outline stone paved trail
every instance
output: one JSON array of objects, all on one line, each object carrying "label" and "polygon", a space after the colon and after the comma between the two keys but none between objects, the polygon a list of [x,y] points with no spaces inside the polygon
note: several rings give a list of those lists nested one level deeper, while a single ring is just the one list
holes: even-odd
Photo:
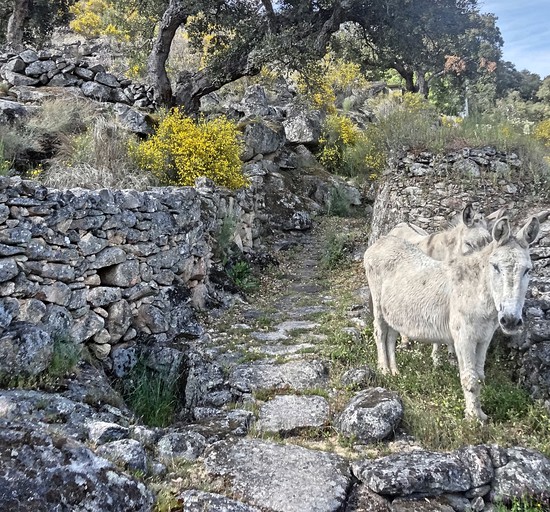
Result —
[{"label": "stone paved trail", "polygon": [[[332,380],[331,366],[324,353],[327,336],[322,320],[340,306],[342,291],[332,279],[334,273],[323,265],[331,233],[347,233],[356,240],[355,254],[348,254],[348,258],[360,259],[366,236],[363,220],[327,219],[316,224],[311,232],[288,234],[272,243],[279,264],[262,279],[261,290],[209,322],[209,354],[224,370],[229,387],[238,407],[248,407],[255,412],[255,420],[246,439],[222,441],[208,450],[204,458],[206,471],[212,477],[229,477],[229,495],[238,497],[262,509],[289,512],[325,511],[340,510],[347,499],[352,480],[347,459],[337,452],[342,452],[333,425],[337,397]],[[360,262],[356,261],[357,276],[350,276],[345,294],[362,289],[364,285],[360,278]],[[351,312],[348,328],[360,336],[357,324],[363,322]],[[202,496],[202,505],[221,498]],[[228,510],[241,510],[237,505],[224,502]]]}]

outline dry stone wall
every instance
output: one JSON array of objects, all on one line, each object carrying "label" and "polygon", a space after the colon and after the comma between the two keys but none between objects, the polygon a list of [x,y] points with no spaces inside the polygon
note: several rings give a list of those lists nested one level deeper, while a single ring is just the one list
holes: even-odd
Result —
[{"label": "dry stone wall", "polygon": [[114,348],[133,342],[141,336],[152,336],[158,343],[179,336],[190,338],[200,336],[202,329],[194,319],[195,307],[204,307],[208,298],[212,249],[219,226],[229,214],[235,221],[234,238],[245,252],[250,250],[260,231],[255,222],[255,202],[252,198],[252,189],[233,194],[215,188],[206,180],[199,181],[196,188],[161,188],[143,192],[128,190],[53,190],[19,178],[0,178],[0,357],[0,373],[38,373],[47,366],[52,343],[57,338],[65,338],[79,344],[86,344],[96,357],[109,363],[109,355]]},{"label": "dry stone wall", "polygon": [[[444,155],[435,155],[427,152],[418,154],[408,153],[395,160],[381,181],[374,205],[372,227],[369,244],[386,234],[399,222],[413,222],[429,232],[434,232],[445,228],[450,220],[469,202],[486,215],[506,205],[512,224],[519,228],[530,216],[550,209],[550,204],[544,183],[524,171],[524,164],[516,154],[499,152],[490,147],[479,149],[466,149]],[[507,338],[498,331],[492,344],[501,343],[509,349],[509,356],[516,360],[519,377],[533,396],[542,399],[550,410],[550,221],[541,223],[541,233],[531,250],[534,268],[525,304],[526,327],[521,335]]]},{"label": "dry stone wall", "polygon": [[[104,102],[115,102],[141,108],[149,108],[154,107],[154,94],[153,89],[142,84],[133,83],[130,79],[123,77],[118,77],[106,71],[104,66],[87,57],[93,56],[73,56],[57,49],[45,49],[37,51],[30,48],[18,53],[8,52],[0,54],[0,77],[14,87],[72,87],[77,88],[87,97]],[[33,92],[29,92],[21,101],[31,101]]]}]

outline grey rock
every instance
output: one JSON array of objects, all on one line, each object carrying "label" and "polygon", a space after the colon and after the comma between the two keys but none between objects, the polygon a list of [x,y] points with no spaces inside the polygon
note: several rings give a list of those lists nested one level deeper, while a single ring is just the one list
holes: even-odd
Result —
[{"label": "grey rock", "polygon": [[128,428],[115,423],[100,421],[90,420],[87,425],[88,429],[88,434],[90,441],[98,445],[104,444],[110,442],[128,438],[129,434],[129,430]]},{"label": "grey rock", "polygon": [[19,314],[19,320],[24,321],[40,322],[46,313],[46,305],[42,302],[36,299],[32,298],[21,302]]},{"label": "grey rock", "polygon": [[108,305],[120,301],[122,297],[122,293],[120,289],[116,287],[110,286],[101,286],[93,288],[88,291],[87,298],[88,302],[94,307],[99,307]]},{"label": "grey rock", "polygon": [[274,152],[281,148],[285,141],[285,136],[281,125],[277,125],[274,123],[268,123],[264,121],[252,121],[246,125],[244,133],[244,141],[245,147],[242,158],[245,162],[260,154],[266,155]]},{"label": "grey rock", "polygon": [[39,80],[22,74],[8,71],[3,72],[5,79],[10,85],[17,86],[34,86],[38,84]]},{"label": "grey rock", "polygon": [[53,349],[53,340],[47,332],[27,322],[12,322],[8,329],[0,335],[0,374],[13,376],[22,375],[37,375],[47,368],[51,360]]},{"label": "grey rock", "polygon": [[103,329],[105,324],[105,320],[94,312],[90,311],[80,318],[74,321],[70,331],[70,338],[76,343],[81,343],[91,338]]},{"label": "grey rock", "polygon": [[153,494],[141,483],[130,478],[104,459],[97,456],[86,447],[73,439],[58,435],[52,435],[37,425],[0,421],[0,463],[2,467],[2,476],[0,480],[0,509],[28,512],[59,510],[60,504],[64,504],[67,510],[83,511],[116,510],[122,512],[151,512],[154,501]]},{"label": "grey rock", "polygon": [[56,68],[56,64],[52,61],[46,60],[48,61],[40,61],[38,60],[28,65],[25,70],[25,75],[33,77],[37,77],[41,75],[49,72]]},{"label": "grey rock", "polygon": [[440,498],[398,498],[392,501],[391,508],[391,512],[455,512],[454,509]]},{"label": "grey rock", "polygon": [[339,432],[345,436],[354,438],[362,442],[373,442],[382,440],[393,434],[398,427],[403,417],[403,404],[396,393],[380,388],[371,388],[357,393],[336,420],[336,426]]},{"label": "grey rock", "polygon": [[453,163],[453,171],[467,176],[476,177],[480,177],[480,170],[479,165],[472,160],[468,158],[464,159],[460,159]]},{"label": "grey rock", "polygon": [[14,318],[19,316],[20,306],[19,308],[19,303],[16,299],[6,298],[4,299],[0,299],[0,329],[4,329],[8,327]]},{"label": "grey rock", "polygon": [[527,448],[514,447],[506,450],[508,461],[505,465],[494,470],[494,477],[490,494],[491,502],[498,499],[515,498],[519,498],[527,492],[531,496],[535,498],[544,496],[548,501],[549,497],[550,481],[550,459],[538,452]]},{"label": "grey rock", "polygon": [[151,121],[149,116],[135,109],[122,105],[116,105],[115,109],[118,115],[118,118],[122,125],[132,132],[141,135],[149,135],[154,132]]},{"label": "grey rock", "polygon": [[132,323],[133,317],[131,308],[129,304],[126,300],[121,300],[110,305],[108,309],[108,315],[106,323],[106,328],[110,334],[112,342],[115,343],[119,341],[126,333]]},{"label": "grey rock", "polygon": [[161,309],[150,304],[144,304],[138,309],[138,313],[135,319],[135,324],[137,328],[146,327],[154,334],[162,333],[167,331],[169,326],[165,313]]},{"label": "grey rock", "polygon": [[35,295],[36,299],[46,302],[57,304],[62,306],[66,306],[69,304],[72,294],[72,292],[68,285],[59,281],[51,284],[52,285],[41,286],[39,291]]},{"label": "grey rock", "polygon": [[28,115],[29,111],[25,106],[17,102],[0,98],[0,121],[4,123],[9,123],[23,118]]},{"label": "grey rock", "polygon": [[96,237],[90,233],[86,233],[80,240],[78,243],[78,246],[81,252],[84,256],[88,256],[92,254],[96,254],[103,250],[108,244],[108,241],[104,239]]},{"label": "grey rock", "polygon": [[238,501],[231,499],[219,494],[215,494],[207,492],[195,490],[189,490],[184,492],[178,497],[183,504],[185,512],[262,512],[258,508],[250,506]]},{"label": "grey rock", "polygon": [[102,283],[106,285],[121,287],[129,287],[134,286],[140,282],[141,278],[138,260],[129,260],[109,268],[102,274]]},{"label": "grey rock", "polygon": [[95,76],[95,81],[99,83],[107,86],[113,88],[119,87],[119,82],[117,78],[113,75],[109,73],[103,72],[98,72]]},{"label": "grey rock", "polygon": [[354,486],[350,494],[346,507],[345,512],[392,512],[391,506],[388,500],[373,492],[364,484],[360,484]]},{"label": "grey rock", "polygon": [[107,459],[125,470],[146,472],[148,459],[146,452],[142,445],[137,440],[131,439],[121,439],[121,440],[109,442],[99,447],[96,451],[97,454]]},{"label": "grey rock", "polygon": [[100,269],[122,263],[126,260],[126,254],[124,250],[120,248],[116,247],[106,247],[97,255],[95,260],[90,263],[90,269]]},{"label": "grey rock", "polygon": [[299,111],[297,111],[290,114],[288,118],[283,121],[283,125],[286,137],[289,142],[294,144],[315,145],[317,144],[321,133],[321,117],[319,113]]},{"label": "grey rock", "polygon": [[81,89],[84,95],[93,99],[100,101],[107,102],[111,101],[112,95],[112,90],[110,87],[101,84],[94,81],[91,81],[82,83]]},{"label": "grey rock", "polygon": [[15,57],[2,66],[1,65],[0,71],[9,71],[17,73],[20,73],[25,70],[26,65],[24,61],[20,58],[19,57]]},{"label": "grey rock", "polygon": [[342,375],[341,379],[341,383],[345,386],[357,386],[366,387],[373,381],[375,374],[371,368],[367,366],[359,368],[354,368],[347,371]]},{"label": "grey rock", "polygon": [[481,445],[479,446],[468,446],[461,449],[456,452],[458,456],[463,462],[465,466],[469,468],[472,480],[472,486],[477,488],[490,483],[493,478],[494,474],[493,464],[490,453],[487,447]]},{"label": "grey rock", "polygon": [[116,345],[112,350],[110,355],[112,362],[112,370],[116,377],[120,378],[126,376],[137,363],[138,361],[138,351],[136,347],[132,345],[128,346],[125,344],[123,345]]},{"label": "grey rock", "polygon": [[329,403],[322,397],[316,396],[281,395],[270,400],[260,407],[259,415],[259,419],[255,426],[262,432],[275,432],[286,433],[291,432],[297,429],[323,426],[328,421],[329,413]]},{"label": "grey rock", "polygon": [[316,451],[293,445],[283,445],[252,439],[243,439],[234,443],[223,441],[214,444],[205,454],[205,467],[209,474],[227,477],[232,492],[242,497],[249,503],[260,508],[280,512],[300,512],[317,510],[327,512],[340,510],[345,501],[350,478],[348,466],[345,460],[333,454]]},{"label": "grey rock", "polygon": [[24,61],[25,64],[30,64],[38,60],[39,58],[38,53],[35,51],[31,49],[27,49],[19,53],[19,58]]},{"label": "grey rock", "polygon": [[327,372],[325,367],[320,361],[292,361],[284,364],[260,363],[250,363],[239,365],[233,370],[229,378],[229,382],[231,387],[241,392],[249,393],[261,389],[280,389],[289,388],[299,391],[323,386],[327,381]]},{"label": "grey rock", "polygon": [[172,432],[161,437],[157,444],[157,455],[160,461],[166,463],[172,463],[181,460],[190,461],[195,460],[203,453],[206,446],[206,440],[201,434],[191,431],[185,432]]},{"label": "grey rock", "polygon": [[19,273],[19,269],[14,259],[10,258],[0,258],[0,282],[8,281],[12,279]]},{"label": "grey rock", "polygon": [[431,496],[447,493],[465,492],[472,487],[471,477],[468,469],[456,455],[418,450],[410,452],[400,453],[373,460],[365,460],[353,463],[352,467],[354,475],[373,491],[380,494],[390,496],[404,496],[416,493],[422,493]]}]

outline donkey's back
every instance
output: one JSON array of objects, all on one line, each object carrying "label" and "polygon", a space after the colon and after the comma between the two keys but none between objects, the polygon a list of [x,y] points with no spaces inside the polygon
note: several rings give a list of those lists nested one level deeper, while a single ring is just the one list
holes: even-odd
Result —
[{"label": "donkey's back", "polygon": [[452,341],[449,325],[449,308],[452,289],[452,280],[449,276],[449,268],[447,264],[435,260],[426,255],[418,246],[401,238],[389,235],[380,239],[364,253],[364,266],[372,298],[373,307],[378,309],[377,314],[393,329],[416,340],[435,343],[447,343]]}]

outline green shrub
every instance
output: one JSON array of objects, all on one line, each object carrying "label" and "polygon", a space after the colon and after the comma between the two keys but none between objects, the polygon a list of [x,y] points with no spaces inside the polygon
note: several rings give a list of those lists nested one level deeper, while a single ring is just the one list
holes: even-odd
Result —
[{"label": "green shrub", "polygon": [[12,164],[10,160],[6,159],[5,154],[4,147],[4,143],[2,139],[0,139],[0,176],[6,176],[11,168]]},{"label": "green shrub", "polygon": [[200,177],[210,178],[218,185],[233,189],[247,185],[247,181],[242,172],[242,164],[240,158],[242,146],[236,124],[221,116],[211,121],[201,118],[197,121],[183,115],[181,109],[175,108],[162,119],[155,134],[147,140],[133,146],[132,151],[139,165],[143,168],[150,171],[164,183],[180,186],[193,186],[196,179]]},{"label": "green shrub", "polygon": [[239,289],[246,293],[256,290],[259,286],[258,281],[253,274],[249,263],[243,260],[238,260],[228,268],[227,274],[230,278]]},{"label": "green shrub", "polygon": [[351,204],[348,196],[346,192],[342,187],[336,186],[331,189],[327,207],[327,214],[342,217],[349,217],[351,209]]}]

